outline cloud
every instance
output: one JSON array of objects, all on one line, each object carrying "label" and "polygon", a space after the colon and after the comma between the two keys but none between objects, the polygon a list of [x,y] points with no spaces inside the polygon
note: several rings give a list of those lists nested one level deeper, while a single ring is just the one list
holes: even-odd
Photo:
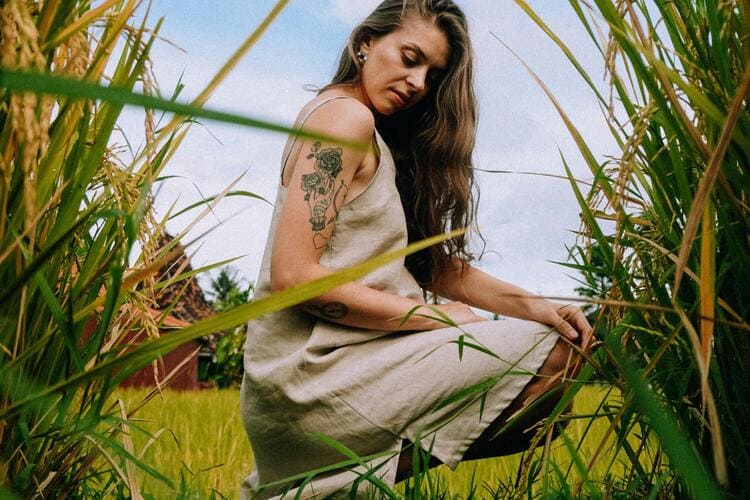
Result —
[{"label": "cloud", "polygon": [[330,0],[330,11],[333,16],[347,25],[352,27],[362,20],[381,3],[381,0],[359,0],[355,1],[349,0]]},{"label": "cloud", "polygon": [[[477,90],[480,97],[480,123],[475,160],[480,168],[564,174],[558,150],[563,152],[576,176],[591,177],[552,104],[518,61],[489,33],[494,31],[526,60],[550,87],[597,154],[613,150],[607,131],[589,91],[558,49],[511,0],[459,1],[468,15],[476,58]],[[570,295],[576,284],[564,275],[570,271],[548,260],[565,260],[565,245],[574,243],[570,230],[579,227],[579,209],[565,180],[505,174],[483,174],[479,176],[481,191],[479,222],[488,243],[486,257],[479,265],[486,271],[534,292],[553,295]],[[212,96],[208,106],[291,124],[304,103],[313,95],[302,90],[304,84],[325,82],[337,56],[338,40],[333,48],[316,45],[336,39],[368,14],[379,1],[330,0],[319,13],[312,38],[310,26],[292,24],[298,18],[308,19],[313,3],[302,1],[287,8],[287,25],[276,26],[276,38],[251,53]],[[162,215],[178,196],[178,207],[186,206],[202,197],[218,193],[244,171],[249,171],[235,188],[255,192],[274,202],[285,135],[206,122],[203,127],[195,125],[163,174],[183,177],[166,181],[155,203]],[[244,254],[248,256],[233,264],[251,281],[257,276],[273,209],[261,201],[238,197],[224,200],[191,234],[193,238],[223,220],[229,219],[207,237],[194,258],[195,267]],[[222,32],[206,30],[196,34],[173,33],[170,38],[179,45],[188,38],[192,46],[188,54],[158,46],[152,55],[163,89],[172,88],[184,69],[185,97],[197,94],[235,47],[229,45],[221,54]],[[585,54],[582,62],[596,80],[601,73],[585,32],[579,28],[574,13],[545,2],[537,8],[576,54]],[[133,112],[121,123],[133,138],[142,130],[142,119]],[[191,216],[183,216],[169,224],[173,233],[185,226]],[[283,38],[282,48],[273,44]]]}]

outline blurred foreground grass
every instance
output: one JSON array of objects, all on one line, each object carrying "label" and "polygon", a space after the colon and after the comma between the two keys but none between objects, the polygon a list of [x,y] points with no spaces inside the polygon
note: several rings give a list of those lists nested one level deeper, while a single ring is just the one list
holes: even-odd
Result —
[{"label": "blurred foreground grass", "polygon": [[[174,498],[179,492],[197,498],[209,498],[213,492],[231,498],[237,498],[240,481],[251,469],[253,462],[251,451],[239,416],[239,390],[209,390],[197,392],[176,392],[166,390],[136,413],[133,420],[140,428],[157,437],[145,450],[144,459],[173,481],[177,491],[171,490],[165,485],[139,472],[141,490],[146,498]],[[520,455],[462,463],[454,472],[443,466],[435,469],[433,478],[440,482],[440,490],[448,492],[450,497],[467,498],[473,480],[478,498],[492,497],[491,491],[497,491],[500,484],[513,483],[521,459]],[[591,457],[604,438],[609,422],[605,417],[599,417],[594,420],[588,434],[585,430],[591,418],[573,419],[565,432],[575,446],[585,434],[579,453],[584,461]],[[575,401],[575,414],[582,415],[594,413],[607,392],[605,387],[591,386],[581,390]],[[610,474],[609,484],[623,471],[618,465],[619,459],[606,452],[599,457],[588,478],[593,485],[605,479],[606,474]],[[552,442],[551,458],[556,466],[564,470],[573,465],[571,456],[562,438]],[[146,396],[149,391],[129,389],[116,392],[128,408],[132,408]],[[151,439],[144,433],[133,430],[134,452],[139,455]],[[620,405],[619,397],[612,393],[606,399],[614,405]],[[629,441],[639,445],[638,436],[630,436]],[[612,449],[611,443],[605,443],[604,450]]]}]

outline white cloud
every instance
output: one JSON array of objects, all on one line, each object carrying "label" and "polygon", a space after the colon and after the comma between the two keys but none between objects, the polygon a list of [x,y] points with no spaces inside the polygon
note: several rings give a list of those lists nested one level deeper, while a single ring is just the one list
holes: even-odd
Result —
[{"label": "white cloud", "polygon": [[382,0],[359,0],[355,1],[349,0],[330,0],[330,8],[333,15],[341,21],[348,25],[353,27],[360,21],[364,19]]}]

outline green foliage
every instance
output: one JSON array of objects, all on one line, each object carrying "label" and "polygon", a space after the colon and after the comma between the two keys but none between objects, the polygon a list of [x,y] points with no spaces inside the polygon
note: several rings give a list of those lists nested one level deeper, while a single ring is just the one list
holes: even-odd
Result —
[{"label": "green foliage", "polygon": [[[115,360],[126,348],[127,335],[141,330],[156,335],[159,323],[148,314],[149,291],[154,285],[147,272],[139,279],[129,266],[128,257],[137,241],[144,250],[135,270],[150,268],[166,251],[154,248],[152,236],[159,226],[149,211],[151,186],[169,145],[157,150],[142,170],[121,167],[110,139],[122,106],[105,102],[75,101],[57,96],[10,92],[4,81],[11,70],[33,70],[98,82],[105,67],[113,58],[112,84],[128,89],[146,84],[145,65],[159,26],[149,33],[138,27],[124,27],[132,12],[132,5],[92,12],[84,1],[76,8],[57,9],[56,2],[47,2],[36,11],[29,10],[29,3],[12,0],[2,5],[3,37],[0,47],[3,67],[0,101],[0,148],[4,153],[0,191],[0,340],[0,419],[0,483],[24,497],[71,495],[93,490],[127,489],[129,468],[123,468],[122,458],[130,456],[126,446],[112,441],[121,418],[107,403],[108,396],[122,376],[133,371],[124,365],[119,372],[109,369],[97,378],[87,376],[92,367]],[[89,25],[105,16],[109,19],[94,35]],[[108,464],[94,467],[97,455],[109,455]],[[146,281],[143,293],[133,292],[135,282]],[[79,374],[79,383],[63,388],[64,383]],[[44,393],[49,387],[60,387],[59,391]],[[105,418],[109,426],[99,426]],[[165,478],[146,466],[157,477]]]},{"label": "green foliage", "polygon": [[[238,387],[242,380],[243,371],[244,344],[247,332],[247,324],[242,324],[231,329],[212,334],[207,338],[210,347],[213,352],[211,358],[204,361],[199,361],[199,379],[216,384],[219,388]],[[228,266],[221,268],[217,276],[211,280],[210,289],[208,293],[212,298],[212,307],[215,312],[225,311],[246,303],[251,300],[254,286],[251,282],[246,287],[242,287],[242,281],[238,276],[238,272]]]},{"label": "green foliage", "polygon": [[595,285],[604,274],[612,279],[598,318],[607,338],[606,361],[601,373],[612,383],[624,388],[625,403],[618,418],[622,423],[635,422],[657,434],[670,458],[671,471],[661,471],[655,461],[648,470],[636,465],[642,458],[641,451],[633,449],[631,481],[638,491],[657,491],[668,486],[670,494],[707,498],[721,497],[718,489],[741,499],[750,495],[750,443],[745,425],[750,419],[750,386],[744,382],[750,374],[750,339],[747,318],[750,311],[750,253],[750,170],[750,115],[746,112],[750,73],[750,2],[682,1],[665,2],[596,0],[592,3],[571,0],[571,5],[602,55],[611,81],[611,99],[602,95],[568,48],[522,0],[515,0],[558,45],[590,86],[604,109],[611,134],[622,150],[611,159],[599,164],[560,106],[552,99],[570,131],[594,177],[593,188],[583,194],[571,175],[571,185],[582,209],[581,244],[571,251],[572,266],[582,271],[592,295],[600,294]]},{"label": "green foliage", "polygon": [[[576,268],[582,272],[583,280],[582,284],[574,289],[575,292],[584,297],[597,300],[605,299],[611,290],[612,284],[611,276],[608,271],[608,266],[602,255],[601,249],[595,243],[585,248],[587,258],[585,259],[586,265],[579,266]],[[593,303],[586,303],[581,308],[589,320],[593,325],[596,321],[600,311],[600,307]],[[573,252],[581,251],[583,247],[578,247],[574,248]]]},{"label": "green foliage", "polygon": [[[188,498],[206,498],[213,492],[231,498],[236,498],[240,482],[250,472],[253,462],[252,452],[244,431],[240,414],[237,409],[239,394],[237,390],[207,390],[197,391],[178,391],[166,390],[154,397],[138,414],[138,421],[131,431],[134,449],[147,463],[159,464],[160,471],[172,480],[171,486],[159,481],[139,471],[137,475],[138,488],[145,497],[160,498],[174,498],[179,495]],[[122,400],[128,408],[135,407],[149,395],[149,391],[144,389],[119,389],[114,396]]]},{"label": "green foliage", "polygon": [[215,383],[219,388],[237,387],[241,384],[243,373],[244,344],[246,335],[246,325],[241,325],[227,332],[220,333],[216,341],[214,354],[210,363],[200,368],[205,369],[205,373],[201,374],[199,378]]},{"label": "green foliage", "polygon": [[212,307],[215,312],[221,312],[246,303],[251,299],[254,289],[254,285],[250,283],[243,288],[241,279],[236,275],[239,273],[228,266],[220,269],[219,274],[211,280],[210,289],[208,292],[212,299]]},{"label": "green foliage", "polygon": [[[239,393],[237,389],[182,392],[167,390],[156,396],[138,413],[137,424],[131,431],[134,450],[148,463],[158,463],[163,474],[172,480],[172,487],[158,481],[141,471],[136,471],[138,484],[144,497],[173,498],[181,489],[190,493],[195,498],[207,498],[211,493],[236,498],[239,483],[252,469],[253,459],[237,407]],[[623,403],[620,395],[602,385],[584,386],[575,398],[576,418],[571,419],[565,430],[576,451],[584,460],[595,453],[600,444],[604,443],[604,453],[587,475],[590,484],[611,498],[648,498],[648,487],[631,482],[625,485],[627,453],[616,446],[617,436],[608,433],[610,412],[596,412],[603,402],[612,409]],[[421,477],[398,483],[392,492],[399,498],[428,498],[469,499],[474,489],[474,499],[515,498],[520,490],[516,482],[524,464],[525,454],[461,463],[454,472],[444,465],[423,473]],[[533,498],[570,498],[580,477],[574,468],[565,478],[572,451],[559,440],[554,441],[549,452],[551,457],[543,467],[543,449],[531,454],[539,469],[530,488]],[[117,390],[116,395],[130,409],[148,396],[149,392],[143,389]],[[627,441],[636,449],[642,443],[637,428],[627,436]]]}]

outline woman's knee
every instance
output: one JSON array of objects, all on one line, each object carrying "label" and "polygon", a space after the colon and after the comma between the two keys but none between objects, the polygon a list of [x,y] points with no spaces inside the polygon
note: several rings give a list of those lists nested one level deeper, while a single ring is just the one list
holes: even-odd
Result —
[{"label": "woman's knee", "polygon": [[547,402],[544,407],[555,406],[561,395],[562,383],[574,376],[580,363],[578,354],[566,341],[560,338],[550,352],[535,376],[525,388],[521,395],[522,401],[535,400],[541,397]]},{"label": "woman's knee", "polygon": [[572,346],[564,339],[560,337],[550,352],[541,367],[538,373],[540,375],[550,377],[562,376],[564,378],[568,378],[572,376],[580,364],[580,356]]}]

